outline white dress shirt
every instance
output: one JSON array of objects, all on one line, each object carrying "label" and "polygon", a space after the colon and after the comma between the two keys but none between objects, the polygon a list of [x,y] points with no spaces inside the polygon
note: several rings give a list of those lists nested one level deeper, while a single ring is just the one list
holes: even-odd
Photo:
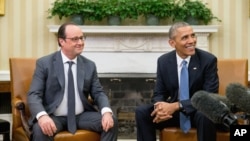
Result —
[{"label": "white dress shirt", "polygon": [[79,93],[77,86],[77,78],[76,74],[77,66],[77,58],[75,58],[72,60],[70,60],[61,52],[63,62],[64,66],[65,83],[65,87],[63,99],[59,106],[57,108],[54,113],[54,115],[59,116],[67,116],[68,100],[68,72],[69,64],[66,62],[71,61],[75,62],[74,63],[72,66],[72,71],[74,80],[75,98],[75,114],[77,115],[83,112],[84,110],[82,102],[80,98]]},{"label": "white dress shirt", "polygon": [[[65,87],[63,99],[59,106],[58,107],[54,112],[53,114],[57,116],[67,116],[67,107],[68,109],[67,102],[67,98],[68,92],[67,94],[68,88],[68,73],[69,63],[68,65],[67,61],[72,61],[75,63],[72,66],[73,77],[74,79],[75,97],[75,105],[76,103],[75,111],[76,115],[77,115],[84,111],[84,108],[82,102],[80,98],[79,93],[77,86],[77,58],[73,59],[74,60],[70,60],[61,52],[61,54],[64,66],[65,83]],[[113,114],[112,110],[108,107],[105,107],[101,109],[101,113],[102,115],[107,112],[109,112]],[[46,115],[47,115],[47,112],[43,111],[41,112],[39,112],[36,117],[38,120],[41,116]]]},{"label": "white dress shirt", "polygon": [[178,71],[178,81],[180,86],[180,75],[182,67],[182,62],[183,60],[187,61],[187,67],[188,67],[191,57],[191,56],[186,57],[188,58],[183,59],[179,56],[178,55],[176,52],[177,65]]}]

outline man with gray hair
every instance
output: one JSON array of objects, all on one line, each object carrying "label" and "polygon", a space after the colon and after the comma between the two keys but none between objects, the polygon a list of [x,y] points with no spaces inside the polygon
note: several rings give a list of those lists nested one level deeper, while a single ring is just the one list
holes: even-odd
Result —
[{"label": "man with gray hair", "polygon": [[169,31],[169,44],[176,50],[174,50],[159,57],[157,64],[157,74],[156,83],[152,99],[152,103],[147,105],[142,105],[136,108],[136,114],[137,136],[137,141],[156,141],[156,129],[160,130],[166,127],[181,127],[184,133],[188,133],[191,127],[197,127],[197,135],[198,141],[216,141],[216,125],[204,115],[193,107],[190,100],[194,93],[200,90],[204,90],[213,93],[217,93],[219,84],[217,69],[217,58],[210,53],[196,48],[197,38],[191,26],[184,22],[179,22],[172,25]]}]

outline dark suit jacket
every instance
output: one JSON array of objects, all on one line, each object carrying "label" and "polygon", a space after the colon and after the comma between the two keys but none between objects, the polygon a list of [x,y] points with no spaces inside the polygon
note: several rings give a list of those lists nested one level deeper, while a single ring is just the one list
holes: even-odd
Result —
[{"label": "dark suit jacket", "polygon": [[[36,68],[34,73],[33,78],[28,95],[28,102],[31,115],[30,123],[36,121],[36,116],[40,111],[45,111],[49,114],[52,114],[61,102],[63,98],[65,85],[65,81],[64,68],[60,51],[57,52],[41,58],[37,60],[36,64]],[[110,107],[108,99],[103,90],[98,78],[95,63],[80,55],[77,58],[77,81],[79,94],[82,102],[84,106],[84,111],[96,111],[92,104],[90,104],[88,100],[89,94],[94,101],[100,110],[104,107]]]},{"label": "dark suit jacket", "polygon": [[[191,56],[190,62],[188,67],[189,73],[189,85],[190,99],[196,91],[201,90],[205,90],[209,92],[217,93],[218,91],[219,82],[217,72],[217,58],[213,55],[205,51],[199,50],[201,49],[196,49],[195,55]],[[176,54],[175,50],[163,55],[158,58],[157,71],[157,79],[154,94],[152,98],[153,103],[160,101],[166,101],[171,103],[178,101],[179,88],[178,79],[178,72]],[[192,105],[189,98],[188,100],[181,101],[184,109],[188,115],[196,110]]]}]

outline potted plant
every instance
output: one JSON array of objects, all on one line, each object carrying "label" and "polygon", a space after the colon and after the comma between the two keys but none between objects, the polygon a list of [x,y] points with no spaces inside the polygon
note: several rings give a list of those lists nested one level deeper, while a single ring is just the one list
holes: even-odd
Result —
[{"label": "potted plant", "polygon": [[88,8],[88,11],[90,11],[85,13],[86,17],[85,18],[91,21],[100,21],[106,16],[103,13],[103,6],[101,0],[86,0],[85,4],[84,5],[85,8]]},{"label": "potted plant", "polygon": [[109,25],[119,25],[121,21],[127,18],[137,19],[139,15],[138,10],[137,12],[136,6],[135,6],[137,2],[133,0],[103,0],[99,3],[101,3],[103,11],[104,16],[108,18],[108,21]]},{"label": "potted plant", "polygon": [[[56,0],[56,1],[52,3],[52,7],[48,9],[48,12],[49,14],[48,18],[51,18],[55,16],[58,16],[61,21],[62,18],[66,18],[71,17],[72,21],[77,23],[78,24],[83,24],[83,21],[80,20],[84,18],[84,19],[97,20],[101,20],[103,17],[97,12],[96,14],[94,11],[99,8],[96,6],[100,6],[97,3],[97,2],[85,0]],[[77,17],[78,18],[77,21],[73,18]]]},{"label": "potted plant", "polygon": [[160,19],[165,19],[170,18],[172,14],[172,10],[174,7],[174,2],[173,4],[172,0],[140,0],[138,5],[137,8],[140,14],[144,16],[145,16],[147,24],[150,25],[156,25],[158,24]]},{"label": "potted plant", "polygon": [[213,20],[221,21],[218,17],[214,16],[211,10],[207,7],[207,3],[203,3],[202,1],[198,0],[180,0],[176,2],[175,7],[173,11],[173,20],[175,21],[179,21],[179,20],[188,22],[189,23],[195,25],[199,24],[203,24],[207,25],[208,24]]}]

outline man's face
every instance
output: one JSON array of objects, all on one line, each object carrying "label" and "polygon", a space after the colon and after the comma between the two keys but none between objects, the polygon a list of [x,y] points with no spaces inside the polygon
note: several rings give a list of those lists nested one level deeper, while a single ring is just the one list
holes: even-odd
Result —
[{"label": "man's face", "polygon": [[176,30],[174,38],[169,40],[169,44],[176,49],[177,54],[182,58],[184,59],[188,56],[194,55],[195,53],[195,48],[197,39],[195,34],[191,26],[184,26],[186,27],[181,27]]},{"label": "man's face", "polygon": [[84,46],[84,36],[81,30],[78,26],[72,25],[68,25],[65,30],[66,39],[59,39],[61,46],[61,48],[64,53],[69,59],[73,59],[74,58],[78,55],[82,53]]}]

